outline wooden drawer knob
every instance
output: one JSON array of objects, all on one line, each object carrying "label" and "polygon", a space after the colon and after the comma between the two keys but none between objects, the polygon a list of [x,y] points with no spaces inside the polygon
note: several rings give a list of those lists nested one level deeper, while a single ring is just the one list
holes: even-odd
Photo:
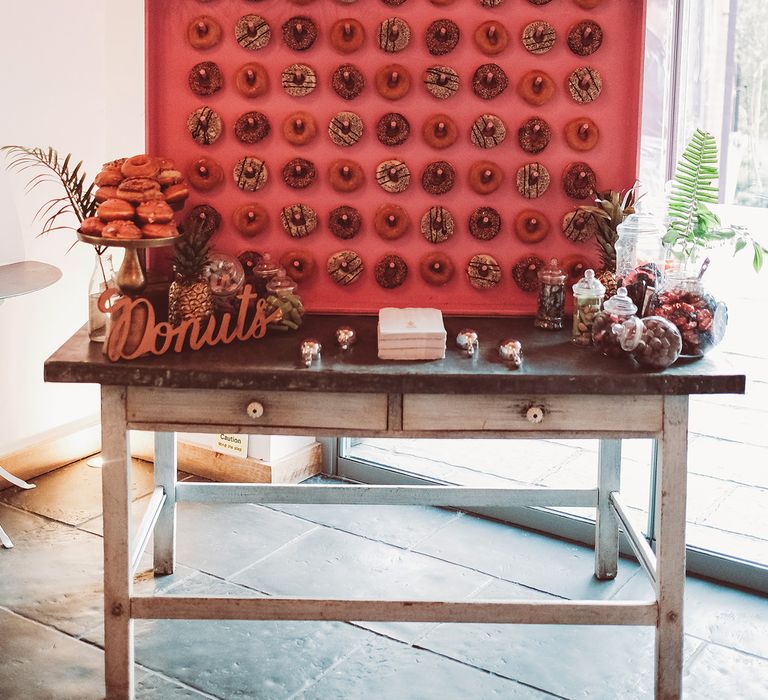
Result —
[{"label": "wooden drawer knob", "polygon": [[543,421],[545,413],[543,406],[532,406],[528,408],[526,413],[526,417],[529,422],[533,424],[539,424]]},{"label": "wooden drawer knob", "polygon": [[247,415],[252,419],[257,419],[263,416],[264,412],[264,408],[263,404],[257,401],[252,401],[254,402],[249,403],[246,410]]}]

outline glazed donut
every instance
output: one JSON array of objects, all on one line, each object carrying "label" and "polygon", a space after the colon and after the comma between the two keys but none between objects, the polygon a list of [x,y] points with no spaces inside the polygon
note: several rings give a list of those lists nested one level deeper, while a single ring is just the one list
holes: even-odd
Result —
[{"label": "glazed donut", "polygon": [[353,238],[360,232],[362,225],[362,218],[359,211],[351,206],[341,205],[330,212],[328,219],[328,228],[331,233],[338,238],[345,240]]},{"label": "glazed donut", "polygon": [[451,259],[443,253],[439,252],[431,252],[422,257],[419,266],[421,276],[426,283],[432,286],[442,286],[446,284],[453,278],[455,269]]},{"label": "glazed donut", "polygon": [[338,51],[345,54],[355,52],[363,45],[365,38],[365,31],[363,26],[358,20],[350,18],[344,18],[335,22],[332,26],[330,32],[330,41],[332,46]]},{"label": "glazed donut", "polygon": [[142,234],[138,227],[131,221],[120,220],[116,220],[105,225],[102,234],[104,238],[135,240],[142,238]]},{"label": "glazed donut", "polygon": [[313,276],[316,270],[316,264],[312,255],[308,252],[304,250],[291,250],[283,254],[280,259],[280,264],[286,270],[287,275],[297,282],[301,282]]},{"label": "glazed donut", "polygon": [[253,278],[254,268],[261,262],[263,255],[257,251],[251,250],[246,250],[238,254],[237,258],[243,268],[246,278]]},{"label": "glazed donut", "polygon": [[410,73],[406,67],[400,64],[393,63],[381,67],[377,70],[374,81],[377,92],[386,99],[393,100],[398,100],[402,98],[409,92],[411,85],[411,77]]},{"label": "glazed donut", "polygon": [[78,230],[84,235],[100,237],[106,224],[99,217],[93,216],[95,217],[89,217],[83,220]]},{"label": "glazed donut", "polygon": [[588,259],[583,256],[577,254],[566,257],[562,262],[561,269],[567,275],[566,284],[570,286],[577,284],[591,264]]},{"label": "glazed donut", "polygon": [[549,233],[551,226],[549,220],[542,212],[536,210],[528,209],[522,211],[517,215],[515,223],[515,233],[520,240],[528,244],[533,244],[542,241]]},{"label": "glazed donut", "polygon": [[154,200],[141,203],[137,208],[136,214],[139,221],[143,224],[167,224],[173,222],[173,211],[170,206],[164,200]]},{"label": "glazed donut", "polygon": [[232,217],[232,221],[235,228],[242,236],[250,238],[259,234],[266,228],[269,222],[269,216],[267,211],[261,204],[255,203],[249,203],[240,206],[234,210]]},{"label": "glazed donut", "polygon": [[600,133],[599,128],[593,120],[587,117],[582,117],[568,122],[565,127],[565,136],[567,144],[573,149],[579,151],[588,151],[594,148],[598,144],[600,137]]},{"label": "glazed donut", "polygon": [[134,206],[130,203],[122,199],[109,199],[100,204],[97,210],[97,216],[102,220],[108,222],[119,220],[132,220],[136,213]]},{"label": "glazed donut", "polygon": [[538,271],[546,264],[543,260],[536,256],[531,255],[520,259],[512,268],[512,275],[514,280],[522,291],[527,292],[535,292],[538,287]]},{"label": "glazed donut", "polygon": [[221,25],[212,17],[206,15],[202,15],[193,19],[188,26],[187,33],[188,41],[193,48],[203,50],[212,48],[219,43],[222,33]]},{"label": "glazed donut", "polygon": [[328,179],[333,189],[339,192],[351,192],[357,190],[364,184],[365,178],[362,167],[356,162],[348,159],[339,159],[331,163],[328,172]]},{"label": "glazed donut", "polygon": [[479,25],[475,31],[474,36],[474,41],[480,51],[487,55],[495,55],[504,51],[508,45],[509,37],[508,33],[504,25],[497,21],[493,20],[489,20]]},{"label": "glazed donut", "polygon": [[583,9],[593,9],[602,3],[602,0],[574,0],[576,5]]},{"label": "glazed donut", "polygon": [[167,238],[176,237],[180,234],[174,223],[163,224],[155,223],[147,223],[142,227],[141,232],[145,238]]},{"label": "glazed donut", "polygon": [[184,218],[182,226],[180,230],[183,232],[188,232],[195,226],[199,226],[199,230],[203,234],[205,238],[210,238],[219,228],[221,224],[221,215],[215,208],[207,204],[202,204],[194,207],[187,212]]},{"label": "glazed donut", "polygon": [[183,180],[183,174],[178,170],[174,168],[163,168],[162,166],[160,171],[156,178],[161,187],[167,187],[174,184],[180,184]]},{"label": "glazed donut", "polygon": [[[192,186],[197,190],[202,191],[209,191],[215,188],[223,182],[224,174],[222,167],[217,160],[206,157],[201,157],[190,164],[187,170],[187,179]],[[168,190],[165,191],[167,196]]]},{"label": "glazed donut", "polygon": [[125,178],[120,170],[115,168],[111,168],[103,170],[94,177],[94,182],[97,187],[102,187],[106,186],[115,187],[119,185]]},{"label": "glazed donut", "polygon": [[109,199],[113,199],[117,198],[117,186],[104,186],[99,188],[95,191],[94,196],[95,200],[99,203],[103,203],[105,201]]},{"label": "glazed donut", "polygon": [[374,229],[380,237],[386,240],[393,240],[401,238],[409,230],[411,223],[410,217],[407,211],[403,208],[394,204],[384,204],[377,209],[374,215]]},{"label": "glazed donut", "polygon": [[164,193],[165,199],[175,212],[182,209],[186,200],[189,195],[189,190],[183,182],[167,188]]},{"label": "glazed donut", "polygon": [[235,76],[235,83],[238,90],[245,98],[257,98],[265,94],[269,88],[269,79],[267,71],[262,64],[254,62],[249,62],[240,67]]},{"label": "glazed donut", "polygon": [[533,70],[523,75],[519,82],[517,87],[519,95],[528,103],[535,106],[541,106],[550,100],[555,95],[555,84],[551,77],[545,72]]},{"label": "glazed donut", "polygon": [[288,116],[283,124],[283,136],[291,145],[304,145],[310,142],[316,135],[316,123],[314,117],[306,111],[297,111]]},{"label": "glazed donut", "polygon": [[422,135],[425,142],[430,146],[437,149],[441,149],[449,147],[454,144],[458,136],[458,129],[453,119],[445,114],[435,114],[427,119],[424,123],[422,129]]},{"label": "glazed donut", "polygon": [[486,195],[496,191],[502,183],[504,178],[504,173],[500,166],[494,162],[485,160],[474,162],[470,167],[469,174],[469,184],[472,189],[479,194]]},{"label": "glazed donut", "polygon": [[157,176],[160,171],[160,162],[158,159],[145,154],[141,154],[127,159],[121,166],[121,172],[125,178],[153,178]]},{"label": "glazed donut", "polygon": [[136,204],[154,199],[162,199],[162,194],[158,182],[152,178],[127,178],[117,187],[117,198],[122,199]]}]

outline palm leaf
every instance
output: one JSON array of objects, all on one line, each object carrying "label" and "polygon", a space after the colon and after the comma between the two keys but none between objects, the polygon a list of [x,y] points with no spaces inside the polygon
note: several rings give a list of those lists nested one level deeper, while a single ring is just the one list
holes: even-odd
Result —
[{"label": "palm leaf", "polygon": [[57,183],[63,187],[65,196],[52,199],[41,206],[35,217],[42,222],[41,235],[57,230],[70,228],[74,230],[74,226],[57,225],[61,217],[74,216],[78,223],[95,214],[97,205],[94,195],[94,185],[86,186],[87,177],[83,169],[82,160],[71,168],[72,154],[67,154],[62,161],[56,149],[31,148],[15,145],[8,145],[0,148],[6,155],[8,170],[20,174],[39,171],[27,181],[26,192],[31,192],[42,184]]},{"label": "palm leaf", "polygon": [[664,242],[673,247],[682,247],[684,252],[690,252],[697,247],[705,245],[710,238],[708,231],[719,222],[705,205],[718,203],[719,199],[719,187],[712,183],[719,178],[717,144],[714,136],[697,128],[683,153],[677,166],[668,203],[668,213],[669,225]]}]

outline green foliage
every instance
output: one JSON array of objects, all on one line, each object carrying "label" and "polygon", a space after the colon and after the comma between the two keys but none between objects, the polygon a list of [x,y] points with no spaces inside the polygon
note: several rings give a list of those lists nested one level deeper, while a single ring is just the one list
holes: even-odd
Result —
[{"label": "green foliage", "polygon": [[61,218],[73,214],[79,224],[84,219],[95,215],[97,205],[94,195],[95,184],[86,185],[87,176],[82,168],[82,161],[71,167],[72,155],[68,154],[62,159],[55,149],[30,148],[16,145],[10,145],[0,148],[6,154],[8,171],[31,174],[25,190],[28,194],[44,183],[60,184],[64,191],[63,196],[54,198],[43,204],[35,215],[35,219],[42,222],[41,235],[64,229],[77,230],[73,226],[64,224]]},{"label": "green foliage", "polygon": [[211,232],[202,219],[193,219],[185,229],[182,235],[177,239],[173,265],[175,273],[185,282],[194,282],[201,278],[209,261],[209,240],[211,236]]},{"label": "green foliage", "polygon": [[681,259],[691,258],[698,250],[725,243],[733,244],[734,254],[750,245],[753,250],[753,266],[756,271],[760,271],[767,250],[758,244],[745,229],[723,227],[719,218],[708,206],[719,202],[719,187],[713,183],[719,178],[717,144],[714,136],[697,128],[678,162],[669,200],[667,213],[669,224],[664,240],[673,255]]}]

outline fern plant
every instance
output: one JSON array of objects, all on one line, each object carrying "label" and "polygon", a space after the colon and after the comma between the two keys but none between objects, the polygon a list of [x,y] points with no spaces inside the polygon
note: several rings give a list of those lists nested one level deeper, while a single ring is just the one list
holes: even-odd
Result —
[{"label": "fern plant", "polygon": [[94,196],[94,183],[86,184],[87,180],[82,161],[71,167],[72,155],[68,153],[63,159],[55,149],[30,148],[16,145],[9,145],[0,148],[5,153],[8,160],[7,170],[18,173],[30,173],[30,178],[25,189],[28,194],[44,183],[59,183],[63,189],[63,195],[49,200],[42,205],[35,215],[35,220],[40,220],[42,224],[41,236],[58,230],[77,229],[64,221],[72,214],[79,224],[86,218],[96,215],[97,203]]},{"label": "fern plant", "polygon": [[698,252],[721,243],[732,243],[735,254],[750,245],[753,250],[753,268],[760,272],[767,251],[745,229],[738,227],[723,227],[720,219],[708,206],[719,202],[719,186],[713,183],[719,178],[717,141],[712,134],[697,129],[690,140],[677,165],[668,204],[668,226],[664,241],[673,255],[681,260],[690,259]]}]

